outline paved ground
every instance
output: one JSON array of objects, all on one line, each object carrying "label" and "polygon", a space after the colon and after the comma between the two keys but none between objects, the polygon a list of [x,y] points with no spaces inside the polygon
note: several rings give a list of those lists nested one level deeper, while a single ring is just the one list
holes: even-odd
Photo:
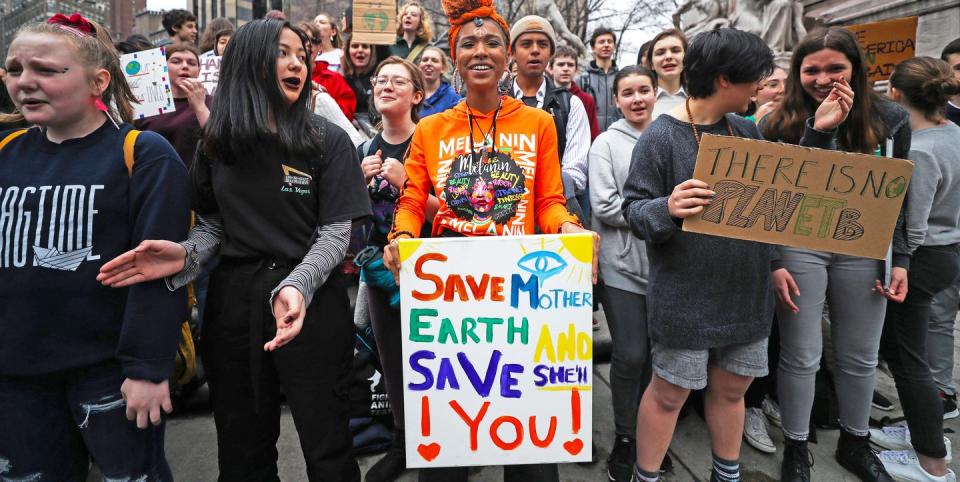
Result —
[{"label": "paved ground", "polygon": [[[209,408],[205,405],[202,394],[185,410],[169,421],[166,440],[167,455],[177,481],[215,481],[217,473],[217,455],[215,429]],[[597,453],[596,461],[589,465],[564,464],[560,467],[562,481],[607,481],[605,461],[613,443],[613,430],[609,383],[609,363],[595,363],[593,432]],[[704,422],[694,413],[680,421],[670,452],[675,464],[675,470],[664,479],[671,481],[704,481],[709,479],[710,459],[709,437]],[[744,444],[741,462],[744,481],[773,481],[778,479],[783,437],[777,429],[771,428],[770,432],[778,446],[777,454],[765,455]],[[285,481],[297,481],[306,480],[302,457],[290,413],[285,409],[283,413],[281,435],[278,448],[280,453],[280,478]],[[815,461],[813,476],[816,481],[857,481],[837,465],[833,457],[838,431],[819,431],[820,443],[810,445]],[[470,481],[502,481],[501,470],[488,468],[471,472]],[[608,357],[609,335],[605,327],[596,335],[597,357],[604,360]],[[891,378],[880,373],[877,384],[883,393],[896,400]],[[371,456],[360,459],[361,469],[365,472],[380,456]],[[949,432],[960,430],[960,418],[945,423]],[[407,471],[399,481],[416,481],[416,471]],[[875,416],[901,415],[897,412],[875,412]],[[950,467],[960,474],[960,463],[955,459]]]}]

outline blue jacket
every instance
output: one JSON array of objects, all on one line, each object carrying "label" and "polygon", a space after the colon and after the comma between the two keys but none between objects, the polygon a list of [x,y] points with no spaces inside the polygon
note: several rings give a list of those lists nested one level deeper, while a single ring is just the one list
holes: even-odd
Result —
[{"label": "blue jacket", "polygon": [[442,112],[457,105],[461,101],[461,96],[451,87],[449,83],[441,81],[441,85],[422,105],[419,113],[420,119],[432,114]]}]

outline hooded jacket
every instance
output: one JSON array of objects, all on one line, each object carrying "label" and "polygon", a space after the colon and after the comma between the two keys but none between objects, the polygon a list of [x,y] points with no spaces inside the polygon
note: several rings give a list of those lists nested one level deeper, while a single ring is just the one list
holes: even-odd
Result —
[{"label": "hooded jacket", "polygon": [[645,242],[632,233],[623,215],[622,207],[624,186],[630,169],[632,153],[641,133],[623,118],[612,124],[607,131],[598,136],[590,150],[589,178],[592,221],[591,228],[601,236],[599,259],[601,275],[606,285],[633,293],[646,294],[648,271],[648,264]]},{"label": "hooded jacket", "polygon": [[591,61],[587,68],[577,79],[577,83],[582,90],[592,96],[596,104],[596,116],[601,131],[605,131],[610,125],[621,117],[620,112],[613,99],[613,80],[619,70],[614,63],[609,72],[605,72],[597,66],[596,61]]},{"label": "hooded jacket", "polygon": [[456,105],[461,100],[461,96],[453,89],[449,83],[442,81],[437,90],[427,99],[421,103],[419,114],[421,119],[432,114],[444,111]]},{"label": "hooded jacket", "polygon": [[391,239],[402,233],[414,236],[423,224],[426,201],[431,192],[436,194],[441,204],[433,222],[432,236],[438,236],[443,230],[467,236],[534,234],[537,227],[544,233],[558,233],[562,222],[579,222],[565,207],[560,164],[557,151],[557,136],[552,117],[542,110],[528,107],[518,100],[508,97],[501,97],[502,104],[493,126],[495,111],[487,113],[472,112],[474,123],[491,130],[495,158],[491,158],[483,147],[483,135],[478,128],[471,128],[466,102],[461,102],[453,108],[425,118],[417,125],[404,166],[407,177],[397,203]]}]

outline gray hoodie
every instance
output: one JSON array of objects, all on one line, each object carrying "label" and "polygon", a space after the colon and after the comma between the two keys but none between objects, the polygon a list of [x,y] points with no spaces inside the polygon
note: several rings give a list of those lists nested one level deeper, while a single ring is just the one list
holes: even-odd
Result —
[{"label": "gray hoodie", "polygon": [[646,295],[648,272],[648,265],[645,242],[633,235],[622,214],[623,188],[629,173],[632,152],[641,134],[623,118],[616,121],[594,141],[589,154],[589,173],[590,199],[592,210],[592,228],[600,235],[601,243],[599,257],[601,275],[605,284],[621,290]]}]

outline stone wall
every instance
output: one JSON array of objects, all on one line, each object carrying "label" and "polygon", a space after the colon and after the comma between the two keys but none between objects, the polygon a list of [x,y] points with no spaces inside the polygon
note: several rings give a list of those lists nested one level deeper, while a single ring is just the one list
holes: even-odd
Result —
[{"label": "stone wall", "polygon": [[901,17],[918,16],[919,20],[917,32],[917,54],[938,57],[943,47],[952,40],[960,37],[960,0],[804,0],[807,23],[823,25],[850,25],[873,22]]}]

